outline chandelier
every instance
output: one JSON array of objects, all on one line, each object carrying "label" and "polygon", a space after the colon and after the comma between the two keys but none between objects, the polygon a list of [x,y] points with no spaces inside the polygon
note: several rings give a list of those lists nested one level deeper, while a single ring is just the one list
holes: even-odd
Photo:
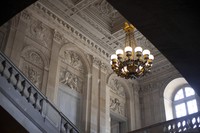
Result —
[{"label": "chandelier", "polygon": [[141,47],[137,46],[136,47],[136,43],[134,39],[134,35],[133,30],[134,32],[134,26],[131,24],[127,24],[129,23],[125,22],[124,30],[126,34],[125,35],[125,46],[124,50],[120,49],[116,50],[116,54],[111,55],[111,66],[114,72],[119,76],[127,79],[132,78],[136,79],[137,78],[141,77],[147,73],[148,71],[149,73],[152,66],[152,63],[154,59],[154,57],[150,52],[148,49],[143,50]]}]

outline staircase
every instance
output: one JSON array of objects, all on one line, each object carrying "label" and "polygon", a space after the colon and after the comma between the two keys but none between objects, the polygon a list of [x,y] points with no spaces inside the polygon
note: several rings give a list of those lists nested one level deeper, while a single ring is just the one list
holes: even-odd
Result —
[{"label": "staircase", "polygon": [[56,108],[47,98],[47,97],[42,94],[20,71],[1,51],[0,54],[0,106],[6,110],[9,114],[29,132],[34,133],[78,133],[80,132],[73,123]]}]

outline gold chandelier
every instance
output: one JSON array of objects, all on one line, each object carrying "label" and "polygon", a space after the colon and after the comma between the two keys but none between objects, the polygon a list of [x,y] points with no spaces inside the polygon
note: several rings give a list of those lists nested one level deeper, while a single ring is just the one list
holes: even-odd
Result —
[{"label": "gold chandelier", "polygon": [[152,63],[154,59],[154,57],[150,52],[148,49],[143,50],[141,47],[136,46],[136,43],[134,39],[134,35],[133,30],[134,32],[134,26],[131,24],[127,24],[129,23],[125,22],[124,30],[126,34],[125,37],[125,46],[124,50],[120,49],[116,50],[116,54],[111,55],[111,66],[114,72],[119,76],[127,79],[132,78],[138,78],[144,75],[145,75],[145,73],[149,72],[152,66]]}]

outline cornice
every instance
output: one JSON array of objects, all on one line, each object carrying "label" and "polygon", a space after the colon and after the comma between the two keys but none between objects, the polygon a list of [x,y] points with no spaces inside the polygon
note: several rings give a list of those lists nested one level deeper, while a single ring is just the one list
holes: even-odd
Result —
[{"label": "cornice", "polygon": [[[103,60],[109,64],[109,62],[110,54],[105,49],[101,47],[95,42],[88,37],[83,34],[83,33],[72,26],[65,21],[47,8],[42,4],[39,2],[37,2],[33,4],[31,9],[35,12],[39,13],[42,17],[44,19],[45,16],[47,20],[50,20],[55,24],[59,26],[59,30],[63,31],[65,32],[65,36],[69,36],[69,35],[75,39],[72,39],[72,40],[77,42],[78,40],[83,43],[82,47],[86,47],[92,54],[96,56],[100,56],[102,59]],[[66,34],[66,33],[70,33],[71,34]],[[58,28],[57,26],[56,28]]]}]

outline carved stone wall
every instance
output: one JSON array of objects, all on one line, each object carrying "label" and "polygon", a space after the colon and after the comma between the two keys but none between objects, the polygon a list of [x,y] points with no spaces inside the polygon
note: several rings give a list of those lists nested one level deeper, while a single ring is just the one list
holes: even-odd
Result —
[{"label": "carved stone wall", "polygon": [[36,51],[32,50],[28,50],[24,52],[22,52],[23,54],[21,55],[22,59],[20,63],[20,67],[22,71],[27,77],[37,88],[41,89],[42,85],[44,69],[44,64],[42,59],[40,55]]},{"label": "carved stone wall", "polygon": [[126,108],[127,110],[126,103],[126,96],[124,88],[122,84],[116,79],[111,79],[110,84],[110,110],[117,114],[122,116],[125,117],[126,117]]},{"label": "carved stone wall", "polygon": [[77,91],[78,93],[82,93],[83,87],[83,82],[85,82],[85,68],[81,58],[80,57],[77,53],[72,50],[64,50],[63,53],[60,54],[60,58],[62,63],[61,64],[59,72],[59,83],[63,84],[70,87],[73,90]]},{"label": "carved stone wall", "polygon": [[79,71],[83,73],[84,71],[83,64],[80,58],[76,53],[72,51],[66,50],[65,52],[64,50],[63,57],[63,61],[66,63],[71,66],[78,71]]},{"label": "carved stone wall", "polygon": [[[156,53],[155,64],[152,73],[136,81],[126,80],[130,84],[124,84],[123,79],[119,80],[113,77],[107,85],[107,77],[111,72],[109,63],[110,55],[123,44],[124,38],[124,34],[121,28],[124,22],[124,18],[104,0],[48,0],[44,1],[42,0],[35,3],[20,14],[12,19],[10,30],[6,47],[8,55],[12,60],[30,80],[36,86],[40,89],[47,89],[50,99],[57,105],[57,100],[60,102],[58,106],[68,115],[73,115],[72,119],[80,118],[84,118],[83,125],[85,131],[92,132],[104,131],[106,127],[104,124],[109,121],[110,112],[127,119],[130,125],[131,130],[135,129],[136,125],[140,126],[140,120],[143,122],[143,126],[153,124],[157,122],[164,121],[164,109],[162,93],[163,84],[174,74],[175,70],[171,65],[139,31],[135,31],[136,42],[144,48],[149,48],[153,54]],[[68,46],[60,55],[61,47],[69,43],[73,44]],[[4,32],[0,31],[0,43],[5,36]],[[70,103],[74,109],[68,110]],[[129,97],[128,98],[125,89],[128,90]],[[82,114],[85,116],[78,116],[77,113]],[[24,50],[27,46],[32,48]],[[110,90],[105,90],[109,85]],[[47,71],[49,67],[51,67],[51,71]],[[140,84],[133,84],[138,81]],[[108,116],[104,115],[109,111]],[[81,106],[85,106],[85,111]],[[88,60],[87,64],[84,60]],[[140,111],[142,118],[140,119]],[[86,57],[81,56],[86,54]],[[80,49],[78,51],[74,48]]]},{"label": "carved stone wall", "polygon": [[78,92],[78,93],[82,93],[83,85],[82,87],[83,83],[82,79],[66,69],[61,67],[60,70],[60,74],[59,81],[60,83],[65,85],[69,87],[71,87],[69,88]]},{"label": "carved stone wall", "polygon": [[113,98],[111,95],[110,102],[110,107],[111,111],[112,111],[120,115],[125,116],[126,116],[126,111],[125,113],[126,109],[125,111],[126,108],[125,101],[120,99],[120,100],[117,98],[113,96]]},{"label": "carved stone wall", "polygon": [[53,37],[52,33],[53,33],[51,29],[43,23],[40,21],[32,17],[29,23],[26,31],[26,35],[35,41],[39,44],[49,49],[51,48],[52,41]]}]

